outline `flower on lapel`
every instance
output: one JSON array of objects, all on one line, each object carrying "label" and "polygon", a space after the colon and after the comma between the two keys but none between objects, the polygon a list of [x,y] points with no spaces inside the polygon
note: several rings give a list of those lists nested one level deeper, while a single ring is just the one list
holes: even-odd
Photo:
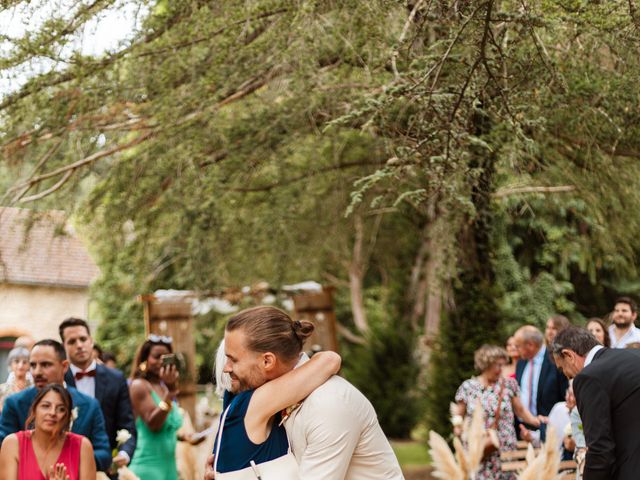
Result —
[{"label": "flower on lapel", "polygon": [[118,446],[121,446],[127,442],[132,436],[130,432],[126,429],[122,429],[117,431],[116,436],[116,442]]},{"label": "flower on lapel", "polygon": [[292,412],[299,408],[302,404],[302,402],[300,402],[295,404],[288,407],[281,411],[281,416],[282,418],[280,424],[279,422],[279,426],[283,425],[286,420],[288,419]]},{"label": "flower on lapel", "polygon": [[74,421],[78,418],[79,413],[78,412],[78,407],[74,407],[71,412],[71,419],[69,429],[71,430],[73,426]]}]

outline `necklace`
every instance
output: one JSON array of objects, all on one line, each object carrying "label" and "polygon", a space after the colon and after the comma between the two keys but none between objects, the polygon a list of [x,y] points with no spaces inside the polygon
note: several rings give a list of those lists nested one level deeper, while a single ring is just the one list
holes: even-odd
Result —
[{"label": "necklace", "polygon": [[[36,435],[35,430],[31,435],[32,446],[34,451],[39,468],[45,478],[48,478],[49,468],[54,465],[57,460],[58,459],[64,445],[66,439],[66,435],[58,436],[50,445],[46,446],[42,445],[43,441],[40,439],[40,435]],[[44,442],[45,445],[50,442]]]}]

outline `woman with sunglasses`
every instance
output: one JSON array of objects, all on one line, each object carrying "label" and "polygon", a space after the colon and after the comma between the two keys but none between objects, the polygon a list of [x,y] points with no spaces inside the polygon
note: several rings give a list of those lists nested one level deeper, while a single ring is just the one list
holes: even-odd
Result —
[{"label": "woman with sunglasses", "polygon": [[130,392],[138,436],[136,448],[133,459],[129,467],[132,472],[142,479],[165,480],[177,480],[176,454],[177,432],[183,420],[175,400],[178,392],[178,372],[176,366],[170,363],[163,364],[162,356],[173,353],[171,337],[151,335],[139,348],[135,358],[131,376]]}]

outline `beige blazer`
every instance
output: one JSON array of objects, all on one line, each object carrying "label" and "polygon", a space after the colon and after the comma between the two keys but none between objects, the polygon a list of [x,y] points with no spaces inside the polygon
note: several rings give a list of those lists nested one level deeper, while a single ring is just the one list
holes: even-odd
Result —
[{"label": "beige blazer", "polygon": [[285,425],[294,455],[300,466],[300,480],[404,480],[403,474],[394,453],[378,422],[374,408],[362,393],[341,377],[335,376],[314,391],[286,421]]}]

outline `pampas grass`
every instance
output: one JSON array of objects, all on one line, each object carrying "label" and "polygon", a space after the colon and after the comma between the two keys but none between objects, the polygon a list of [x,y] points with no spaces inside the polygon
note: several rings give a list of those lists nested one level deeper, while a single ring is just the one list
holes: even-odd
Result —
[{"label": "pampas grass", "polygon": [[545,455],[542,453],[535,457],[532,462],[528,464],[526,468],[522,471],[518,477],[518,480],[547,480],[540,476],[544,466],[546,460]]},{"label": "pampas grass", "polygon": [[463,470],[456,460],[447,443],[440,435],[433,431],[429,431],[429,437],[430,453],[435,471],[433,475],[444,480],[467,480]]},{"label": "pampas grass", "polygon": [[535,460],[536,454],[535,456],[535,451],[533,446],[530,442],[527,449],[526,460],[527,464],[531,464]]},{"label": "pampas grass", "polygon": [[458,437],[454,437],[453,442],[454,449],[456,458],[465,478],[469,478],[473,472],[471,470],[468,455],[463,446],[462,443]]},{"label": "pampas grass", "polygon": [[485,421],[484,412],[479,399],[476,403],[472,418],[467,431],[466,440],[468,447],[468,459],[469,473],[474,474],[477,472],[481,464],[484,451],[485,440],[487,433],[485,426]]},{"label": "pampas grass", "polygon": [[[460,439],[455,436],[453,443],[455,454],[451,450],[445,440],[436,432],[430,431],[429,436],[430,453],[435,470],[433,475],[439,478],[450,480],[466,480],[474,478],[481,465],[486,435],[484,413],[481,405],[478,400],[471,420],[465,419],[463,426],[463,436],[467,445],[467,449],[465,449]],[[457,405],[452,403],[449,408],[452,416],[459,415],[460,411]]]},{"label": "pampas grass", "polygon": [[558,480],[563,477],[558,473],[561,459],[559,450],[556,444],[553,440],[555,436],[554,428],[550,426],[547,430],[547,438],[550,440],[543,444],[537,457],[535,457],[532,446],[529,445],[526,459],[528,464],[518,478],[520,480]]}]

